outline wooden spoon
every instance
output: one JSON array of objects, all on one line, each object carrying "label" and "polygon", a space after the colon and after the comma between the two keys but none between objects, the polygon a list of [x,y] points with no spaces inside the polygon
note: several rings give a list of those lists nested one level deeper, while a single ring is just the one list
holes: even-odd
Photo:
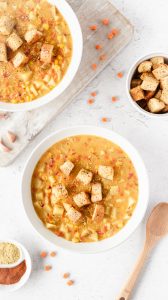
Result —
[{"label": "wooden spoon", "polygon": [[133,272],[128,281],[117,300],[128,300],[134,287],[139,275],[142,268],[148,256],[153,248],[161,238],[168,234],[168,203],[159,203],[153,210],[150,216],[149,217],[146,228],[146,240],[143,251],[142,252]]}]

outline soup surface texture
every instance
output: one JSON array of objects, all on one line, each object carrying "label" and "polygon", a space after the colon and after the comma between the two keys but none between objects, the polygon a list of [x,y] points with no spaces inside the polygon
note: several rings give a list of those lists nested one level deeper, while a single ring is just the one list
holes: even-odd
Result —
[{"label": "soup surface texture", "polygon": [[64,76],[70,64],[73,50],[71,33],[65,19],[63,17],[55,6],[51,5],[47,0],[2,0],[0,3],[0,87],[0,101],[17,104],[31,101],[45,95],[58,85]]},{"label": "soup surface texture", "polygon": [[95,136],[82,136],[73,136],[60,141],[52,146],[40,159],[35,168],[32,178],[32,201],[37,214],[47,228],[57,235],[73,242],[93,242],[111,237],[121,230],[131,217],[138,201],[138,181],[135,169],[131,161],[125,152],[120,147],[108,140]]}]

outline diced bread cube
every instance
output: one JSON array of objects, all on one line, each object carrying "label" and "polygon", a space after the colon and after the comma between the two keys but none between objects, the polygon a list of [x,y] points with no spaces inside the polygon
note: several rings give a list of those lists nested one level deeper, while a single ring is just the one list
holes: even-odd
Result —
[{"label": "diced bread cube", "polygon": [[31,44],[36,42],[42,37],[42,33],[36,29],[31,29],[29,30],[25,33],[24,37],[28,44]]},{"label": "diced bread cube", "polygon": [[68,218],[74,223],[75,223],[81,218],[82,214],[77,210],[69,204],[65,203],[63,204],[65,209],[67,213]]},{"label": "diced bread cube", "polygon": [[143,90],[150,91],[154,91],[156,90],[159,83],[159,81],[155,78],[150,76],[146,76],[141,85],[141,87]]},{"label": "diced bread cube", "polygon": [[168,65],[164,64],[160,64],[156,69],[152,71],[153,74],[157,80],[159,80],[167,76],[168,76]]},{"label": "diced bread cube", "polygon": [[100,165],[98,169],[98,173],[102,178],[110,180],[113,180],[114,176],[114,171],[113,167],[109,166],[106,166]]},{"label": "diced bread cube", "polygon": [[23,43],[22,39],[18,36],[16,32],[14,32],[7,38],[6,42],[7,46],[13,51],[16,51]]},{"label": "diced bread cube", "polygon": [[141,85],[142,81],[141,79],[132,79],[131,84],[131,88],[137,87],[137,86]]},{"label": "diced bread cube", "polygon": [[6,10],[7,8],[7,2],[4,2],[0,1],[0,10]]},{"label": "diced bread cube", "polygon": [[155,91],[147,91],[145,94],[145,100],[149,100],[149,99],[153,98],[154,94],[155,96]]},{"label": "diced bread cube", "polygon": [[162,92],[160,99],[162,101],[166,104],[168,104],[168,89],[164,89]]},{"label": "diced bread cube", "polygon": [[62,165],[60,167],[61,172],[62,171],[64,175],[69,176],[74,167],[74,165],[71,161],[67,161]]},{"label": "diced bread cube", "polygon": [[102,188],[101,183],[96,183],[92,184],[91,199],[92,202],[97,202],[102,200]]},{"label": "diced bread cube", "polygon": [[27,57],[23,52],[19,51],[20,52],[16,52],[18,53],[13,57],[12,62],[15,68],[16,68],[27,63],[28,62],[28,58]]},{"label": "diced bread cube", "polygon": [[63,199],[67,197],[68,196],[68,192],[63,184],[59,184],[55,186],[52,188],[52,193],[57,200]]},{"label": "diced bread cube", "polygon": [[159,66],[157,65],[164,64],[164,57],[158,56],[156,57],[154,57],[149,60],[153,63],[152,64],[153,69],[155,69]]},{"label": "diced bread cube", "polygon": [[77,206],[80,207],[90,204],[90,200],[88,195],[84,192],[80,192],[82,193],[76,194],[73,198],[73,199]]},{"label": "diced bread cube", "polygon": [[150,78],[154,78],[153,74],[151,73],[153,72],[145,72],[141,74],[140,79],[142,80]]},{"label": "diced bread cube", "polygon": [[54,46],[49,44],[43,44],[42,49],[41,47],[40,60],[45,63],[50,63],[52,58],[53,50]]},{"label": "diced bread cube", "polygon": [[162,93],[163,92],[159,89],[155,95],[155,98],[160,99]]},{"label": "diced bread cube", "polygon": [[53,215],[55,215],[59,217],[61,217],[63,215],[64,211],[64,207],[60,205],[54,205],[53,210]]},{"label": "diced bread cube", "polygon": [[155,98],[153,98],[149,100],[147,106],[148,104],[148,107],[150,111],[150,112],[155,113],[157,113],[163,110],[165,106],[165,104],[161,101]]},{"label": "diced bread cube", "polygon": [[84,169],[81,169],[76,178],[77,180],[78,181],[79,181],[85,185],[89,184],[91,181],[93,176],[92,172],[89,171]]},{"label": "diced bread cube", "polygon": [[161,89],[167,89],[168,91],[168,76],[165,77],[160,80],[160,85]]},{"label": "diced bread cube", "polygon": [[140,64],[138,68],[138,72],[141,73],[146,72],[150,72],[152,67],[152,62],[150,61],[144,61],[141,63]]},{"label": "diced bread cube", "polygon": [[8,16],[1,16],[0,19],[0,33],[4,35],[9,35],[12,31],[15,24],[15,20]]},{"label": "diced bread cube", "polygon": [[130,92],[131,95],[134,100],[137,101],[144,99],[145,97],[144,91],[142,90],[141,86],[137,86],[137,87],[131,89]]},{"label": "diced bread cube", "polygon": [[119,192],[119,186],[111,186],[109,193],[109,195],[113,196],[118,194]]},{"label": "diced bread cube", "polygon": [[1,43],[0,41],[0,61],[2,62],[6,62],[7,60],[7,51],[5,43]]},{"label": "diced bread cube", "polygon": [[96,204],[93,214],[92,219],[95,223],[99,223],[103,220],[105,211],[104,206],[99,204]]}]

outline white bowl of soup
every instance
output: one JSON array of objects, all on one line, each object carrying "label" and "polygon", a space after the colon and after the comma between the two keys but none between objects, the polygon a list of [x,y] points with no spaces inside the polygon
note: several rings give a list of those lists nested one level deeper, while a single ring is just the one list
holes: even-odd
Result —
[{"label": "white bowl of soup", "polygon": [[58,131],[43,140],[35,149],[30,156],[27,162],[23,173],[22,182],[22,197],[24,209],[29,220],[36,231],[44,238],[54,244],[69,250],[76,251],[83,253],[94,253],[104,251],[114,247],[127,239],[133,232],[142,220],[146,211],[149,195],[149,188],[147,172],[143,162],[136,149],[125,139],[113,131],[102,128],[85,126],[83,127],[69,128]]},{"label": "white bowl of soup", "polygon": [[65,0],[40,0],[36,1],[30,0],[18,0],[16,1],[11,0],[3,2],[0,6],[0,84],[1,88],[0,95],[0,110],[9,111],[22,111],[35,109],[50,102],[58,97],[70,84],[75,76],[81,61],[83,46],[82,34],[79,22],[73,10]]}]

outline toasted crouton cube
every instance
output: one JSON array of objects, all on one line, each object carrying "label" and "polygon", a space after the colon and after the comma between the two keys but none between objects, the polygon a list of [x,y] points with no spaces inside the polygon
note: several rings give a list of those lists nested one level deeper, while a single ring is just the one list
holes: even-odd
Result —
[{"label": "toasted crouton cube", "polygon": [[145,98],[144,92],[141,87],[142,86],[138,86],[136,87],[131,89],[130,92],[131,95],[134,100],[137,101],[141,100]]},{"label": "toasted crouton cube", "polygon": [[114,171],[113,167],[109,166],[106,166],[100,165],[98,169],[98,173],[102,178],[110,180],[113,180],[114,176]]},{"label": "toasted crouton cube", "polygon": [[96,183],[92,184],[91,200],[93,202],[97,202],[102,200],[102,188],[101,183]]},{"label": "toasted crouton cube", "polygon": [[14,32],[7,38],[6,42],[7,46],[13,51],[16,51],[23,43],[22,39],[17,35],[18,34]]},{"label": "toasted crouton cube", "polygon": [[143,90],[150,91],[154,91],[156,90],[159,83],[159,81],[155,78],[150,76],[146,76],[143,81],[141,85],[141,87]]},{"label": "toasted crouton cube", "polygon": [[163,92],[159,89],[155,95],[155,98],[160,99],[162,93]]},{"label": "toasted crouton cube", "polygon": [[160,80],[160,85],[161,89],[167,89],[168,91],[168,76],[165,77]]},{"label": "toasted crouton cube", "polygon": [[164,89],[162,92],[160,99],[162,101],[166,104],[168,104],[168,89]]},{"label": "toasted crouton cube", "polygon": [[61,172],[62,171],[64,175],[69,176],[74,167],[74,165],[71,161],[67,161],[62,165],[60,167]]},{"label": "toasted crouton cube", "polygon": [[67,203],[65,203],[63,204],[65,209],[67,213],[68,218],[74,223],[75,223],[81,218],[82,214],[77,210],[69,204]]},{"label": "toasted crouton cube", "polygon": [[2,2],[1,0],[0,5],[0,10],[6,10],[7,8],[7,2]]},{"label": "toasted crouton cube", "polygon": [[162,111],[165,106],[165,104],[161,101],[155,98],[153,98],[149,100],[147,106],[148,104],[148,107],[150,111],[150,112],[154,113],[158,113],[158,112]]},{"label": "toasted crouton cube", "polygon": [[141,73],[146,72],[150,72],[152,67],[152,62],[150,61],[144,61],[141,63],[140,64],[138,68],[138,72]]},{"label": "toasted crouton cube", "polygon": [[4,35],[9,35],[12,31],[15,24],[15,20],[8,16],[1,16],[0,19],[0,33]]},{"label": "toasted crouton cube", "polygon": [[67,197],[68,195],[68,193],[64,185],[63,184],[59,184],[55,186],[52,188],[52,193],[57,200],[59,200]]},{"label": "toasted crouton cube", "polygon": [[90,200],[88,195],[84,192],[80,192],[82,193],[76,194],[73,198],[73,199],[77,206],[80,207],[90,204]]},{"label": "toasted crouton cube", "polygon": [[153,69],[155,69],[159,66],[157,65],[164,64],[164,57],[158,56],[156,57],[154,57],[149,60],[153,63],[152,64]]},{"label": "toasted crouton cube", "polygon": [[119,192],[119,186],[111,186],[109,193],[110,196],[113,196],[118,194]]},{"label": "toasted crouton cube", "polygon": [[145,72],[141,74],[140,79],[142,80],[150,78],[154,78],[153,74],[151,73],[153,72]]},{"label": "toasted crouton cube", "polygon": [[25,62],[26,64],[28,60],[27,56],[22,52],[20,51],[13,57],[12,62],[15,68],[16,68],[20,66],[25,64]]},{"label": "toasted crouton cube", "polygon": [[7,51],[5,43],[1,43],[0,41],[0,61],[2,62],[6,62],[7,60]]},{"label": "toasted crouton cube", "polygon": [[42,49],[41,47],[40,60],[45,63],[50,63],[52,58],[53,50],[54,46],[49,44],[43,44]]},{"label": "toasted crouton cube", "polygon": [[92,172],[89,171],[84,169],[81,169],[76,178],[77,180],[78,181],[79,181],[85,185],[89,184],[91,181],[93,176]]},{"label": "toasted crouton cube", "polygon": [[153,74],[157,80],[159,80],[167,76],[168,76],[168,65],[166,64],[160,64],[156,69],[152,71]]},{"label": "toasted crouton cube", "polygon": [[104,206],[99,204],[96,204],[93,214],[92,219],[94,222],[99,223],[103,220],[105,211]]},{"label": "toasted crouton cube", "polygon": [[140,85],[141,85],[142,81],[141,79],[132,79],[131,84],[131,88],[134,88]]},{"label": "toasted crouton cube", "polygon": [[29,30],[25,33],[24,37],[28,44],[32,44],[36,42],[42,37],[42,33],[36,29],[31,29]]}]

